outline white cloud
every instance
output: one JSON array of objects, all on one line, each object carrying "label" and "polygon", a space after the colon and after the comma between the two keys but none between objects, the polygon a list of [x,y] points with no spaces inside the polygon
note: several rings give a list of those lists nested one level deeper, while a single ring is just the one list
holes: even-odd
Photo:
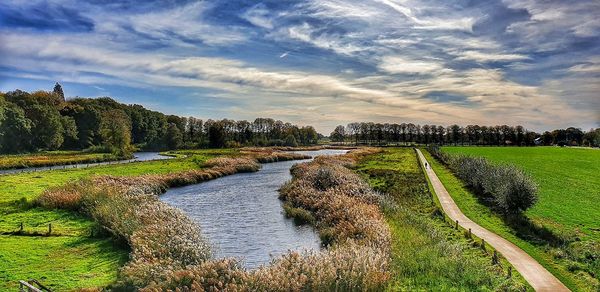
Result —
[{"label": "white cloud", "polygon": [[406,17],[414,23],[414,27],[418,29],[443,30],[461,30],[471,32],[476,19],[472,17],[450,18],[438,18],[434,17],[422,18],[417,17],[411,8],[391,0],[375,0],[378,2],[385,4]]},{"label": "white cloud", "polygon": [[240,16],[254,25],[260,27],[268,29],[273,29],[273,20],[270,16],[269,10],[260,5],[256,5],[245,12]]},{"label": "white cloud", "polygon": [[489,53],[480,51],[472,50],[462,51],[453,53],[459,56],[456,60],[471,60],[479,62],[507,62],[525,60],[530,58],[524,55],[518,54],[493,53]]},{"label": "white cloud", "polygon": [[409,59],[399,56],[386,56],[382,58],[378,68],[384,71],[395,74],[398,73],[414,73],[419,74],[430,73],[444,69],[442,65],[436,62]]}]

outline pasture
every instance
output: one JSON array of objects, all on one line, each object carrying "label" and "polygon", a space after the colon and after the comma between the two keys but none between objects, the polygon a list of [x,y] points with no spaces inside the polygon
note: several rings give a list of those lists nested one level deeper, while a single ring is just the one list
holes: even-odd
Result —
[{"label": "pasture", "polygon": [[527,216],[545,225],[558,232],[573,232],[582,239],[600,239],[600,203],[600,154],[599,150],[580,148],[538,147],[442,147],[445,152],[487,157],[491,162],[502,163],[508,163],[516,165],[531,175],[539,188],[539,200],[535,206],[526,212]]}]

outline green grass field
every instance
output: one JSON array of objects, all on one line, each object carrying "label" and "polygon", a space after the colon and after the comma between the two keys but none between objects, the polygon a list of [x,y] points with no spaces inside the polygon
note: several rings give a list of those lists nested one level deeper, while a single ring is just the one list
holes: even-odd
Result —
[{"label": "green grass field", "polygon": [[527,216],[544,224],[560,232],[575,232],[581,239],[592,238],[600,240],[600,151],[595,149],[575,148],[545,147],[444,147],[443,150],[452,153],[459,153],[485,157],[494,162],[515,164],[531,175],[539,187],[539,200],[535,206],[527,211]]},{"label": "green grass field", "polygon": [[433,291],[481,291],[507,288],[528,287],[516,272],[512,280],[505,279],[505,270],[508,264],[503,261],[503,267],[491,265],[491,258],[479,248],[474,246],[473,241],[465,238],[462,231],[456,230],[444,221],[442,216],[428,189],[428,184],[424,174],[419,165],[414,150],[410,148],[386,148],[385,152],[367,157],[359,165],[357,169],[374,189],[392,196],[399,207],[395,210],[386,210],[385,215],[392,232],[392,280],[388,288],[392,291],[416,290]]},{"label": "green grass field", "polygon": [[96,175],[132,176],[146,174],[161,174],[199,168],[207,159],[222,155],[234,154],[237,150],[200,150],[188,154],[188,158],[108,165],[79,169],[68,169],[0,176],[0,234],[18,230],[20,223],[24,222],[24,231],[28,233],[46,233],[50,222],[54,236],[30,236],[0,235],[0,290],[13,290],[17,287],[16,281],[34,278],[39,280],[58,291],[84,287],[102,287],[114,281],[119,267],[125,263],[128,257],[128,250],[113,244],[111,239],[90,237],[91,231],[95,227],[95,223],[82,215],[64,210],[48,210],[32,206],[31,202],[47,188],[62,185],[71,181]]},{"label": "green grass field", "polygon": [[[599,236],[594,229],[600,223],[599,218],[600,210],[595,202],[600,200],[597,174],[600,163],[600,151],[587,149],[544,147],[528,148],[506,147],[444,147],[445,152],[460,153],[484,156],[497,163],[512,163],[519,166],[531,175],[539,185],[539,201],[535,207],[527,211],[526,215],[554,231],[567,236],[578,236],[583,242],[577,244],[584,245],[588,241],[594,245]],[[551,247],[546,244],[525,239],[504,223],[501,217],[479,202],[477,198],[445,167],[435,160],[425,151],[424,153],[438,176],[463,212],[470,218],[482,226],[497,233],[522,248],[554,274],[566,285],[573,290],[590,290],[598,281],[584,272],[581,263],[566,257],[564,249]],[[593,264],[588,270],[598,269]]]}]

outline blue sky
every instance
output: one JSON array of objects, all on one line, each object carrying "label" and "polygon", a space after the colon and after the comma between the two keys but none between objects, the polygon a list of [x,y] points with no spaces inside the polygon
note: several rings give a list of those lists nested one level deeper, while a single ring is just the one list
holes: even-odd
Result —
[{"label": "blue sky", "polygon": [[521,124],[535,131],[571,126],[587,129],[600,126],[600,1],[516,0],[495,1],[413,0],[213,1],[130,1],[70,0],[40,1],[5,0],[0,3],[0,91],[51,89],[55,81],[62,82],[67,96],[110,96],[124,103],[137,103],[166,113],[203,118],[253,119],[257,117],[271,117],[301,124],[311,124],[327,135],[336,125],[356,121],[430,123],[441,124]]}]

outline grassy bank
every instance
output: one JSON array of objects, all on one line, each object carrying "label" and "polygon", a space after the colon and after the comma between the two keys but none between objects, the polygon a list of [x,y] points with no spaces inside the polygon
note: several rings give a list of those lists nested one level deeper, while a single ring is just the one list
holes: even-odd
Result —
[{"label": "grassy bank", "polygon": [[521,289],[527,287],[522,278],[514,273],[511,279],[506,279],[506,271],[508,264],[503,260],[500,265],[492,265],[490,255],[477,246],[473,241],[465,238],[462,231],[456,230],[445,222],[429,191],[426,179],[420,167],[414,150],[407,148],[386,148],[384,152],[366,157],[358,166],[357,171],[364,176],[372,187],[381,192],[389,195],[397,205],[395,208],[387,208],[385,214],[392,233],[392,280],[388,287],[390,291],[405,290],[426,290],[433,291],[456,290],[486,290]]},{"label": "grassy bank", "polygon": [[[593,291],[598,288],[598,281],[586,271],[597,269],[598,245],[590,241],[576,241],[569,244],[554,246],[540,238],[535,238],[517,231],[506,223],[501,216],[492,211],[475,196],[465,186],[454,174],[432,157],[427,151],[423,151],[425,156],[456,203],[465,215],[483,227],[496,233],[520,247],[533,257],[572,290]],[[501,148],[509,152],[530,151],[537,152],[552,148]],[[543,200],[553,200],[544,193],[542,183],[540,183],[540,200],[538,204],[544,204]],[[566,228],[559,236],[569,238]],[[570,204],[571,200],[563,200],[562,204],[565,206]],[[476,148],[491,151],[500,148]],[[585,262],[591,262],[592,266],[585,266]],[[519,161],[528,159],[523,155]],[[558,225],[554,225],[553,230],[558,230]],[[554,177],[554,180],[561,180],[561,177]],[[565,192],[564,197],[570,192]],[[557,166],[553,167],[559,171]],[[469,146],[464,149],[471,149]],[[537,182],[536,174],[534,178]],[[545,222],[551,218],[546,218]]]},{"label": "grassy bank", "polygon": [[[164,174],[202,168],[207,159],[225,155],[236,155],[237,150],[200,150],[187,158],[100,166],[90,168],[57,170],[0,176],[0,235],[0,255],[0,290],[15,289],[17,280],[33,278],[41,280],[55,290],[66,290],[81,287],[101,287],[115,281],[118,269],[128,260],[128,248],[116,244],[107,236],[91,236],[91,232],[98,229],[98,225],[86,216],[72,211],[57,209],[53,210],[37,207],[31,203],[46,189],[59,186],[80,179],[89,178],[95,175],[134,176],[149,174]],[[48,223],[52,224],[52,236],[29,236],[5,235],[9,232],[18,231],[21,222],[24,222],[24,233],[29,234],[37,233],[44,234],[48,231]]]},{"label": "grassy bank", "polygon": [[107,153],[91,153],[79,151],[49,151],[31,154],[11,155],[0,155],[0,169],[15,169],[33,167],[53,166],[74,164],[87,163],[94,163],[127,159],[127,157],[119,157],[113,154]]}]

